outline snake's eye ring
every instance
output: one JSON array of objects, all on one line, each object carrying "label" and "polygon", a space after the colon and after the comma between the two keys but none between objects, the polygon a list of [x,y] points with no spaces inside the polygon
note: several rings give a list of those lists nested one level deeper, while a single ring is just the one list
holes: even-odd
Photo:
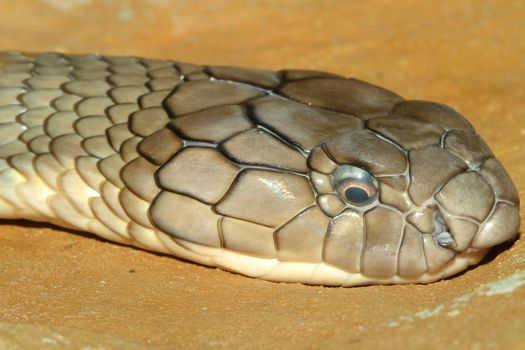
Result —
[{"label": "snake's eye ring", "polygon": [[333,183],[336,190],[343,199],[348,203],[352,205],[361,207],[369,204],[377,198],[379,190],[378,189],[378,181],[367,171],[351,165],[340,165],[333,175]]}]

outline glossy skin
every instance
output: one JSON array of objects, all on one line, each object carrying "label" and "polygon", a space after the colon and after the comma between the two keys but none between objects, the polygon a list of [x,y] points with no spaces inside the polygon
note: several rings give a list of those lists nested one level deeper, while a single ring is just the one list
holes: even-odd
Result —
[{"label": "glossy skin", "polygon": [[493,245],[515,238],[519,227],[518,196],[509,176],[468,122],[455,111],[438,103],[405,100],[392,92],[364,82],[327,73],[307,71],[269,71],[224,67],[205,67],[168,61],[92,55],[80,55],[1,53],[0,58],[0,216],[45,221],[90,232],[111,240],[171,254],[190,260],[270,280],[346,286],[381,283],[425,283],[449,276],[479,261]]}]

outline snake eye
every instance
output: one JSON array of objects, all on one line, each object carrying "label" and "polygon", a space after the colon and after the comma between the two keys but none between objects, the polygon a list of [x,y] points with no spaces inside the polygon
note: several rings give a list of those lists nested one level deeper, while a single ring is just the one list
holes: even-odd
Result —
[{"label": "snake eye", "polygon": [[333,175],[333,180],[334,186],[341,197],[350,204],[357,206],[364,206],[374,201],[378,195],[378,184],[376,179],[368,172],[360,168],[350,165],[340,165]]}]

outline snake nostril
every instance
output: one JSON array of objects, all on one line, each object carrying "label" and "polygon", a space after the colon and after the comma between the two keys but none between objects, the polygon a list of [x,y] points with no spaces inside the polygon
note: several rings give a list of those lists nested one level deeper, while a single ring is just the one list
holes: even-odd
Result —
[{"label": "snake nostril", "polygon": [[456,249],[457,243],[454,238],[453,233],[441,211],[437,205],[431,205],[418,211],[413,212],[407,216],[407,221],[417,229],[420,233],[431,234],[433,239],[436,244],[444,248],[451,249]]},{"label": "snake nostril", "polygon": [[439,246],[446,248],[451,248],[455,247],[456,243],[450,232],[450,228],[448,227],[442,214],[440,210],[437,207],[433,215],[433,224],[434,228],[432,234],[435,241]]},{"label": "snake nostril", "polygon": [[443,232],[435,232],[434,231],[433,236],[437,244],[445,248],[451,248],[455,246],[455,242],[453,238],[450,233],[451,232],[445,231],[441,231]]}]

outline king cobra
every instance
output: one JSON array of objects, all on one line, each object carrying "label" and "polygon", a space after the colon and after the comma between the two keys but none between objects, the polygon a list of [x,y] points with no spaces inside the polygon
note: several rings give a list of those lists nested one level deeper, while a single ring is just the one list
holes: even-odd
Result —
[{"label": "king cobra", "polygon": [[47,222],[68,228],[89,232],[112,241],[172,255],[180,258],[266,280],[340,286],[375,284],[426,283],[445,278],[481,261],[491,247],[518,237],[519,222],[519,196],[508,174],[469,122],[453,109],[437,103],[404,99],[389,90],[355,79],[318,71],[296,70],[272,71],[221,66],[203,66],[166,60],[75,54],[4,52],[0,54],[0,217]]}]

